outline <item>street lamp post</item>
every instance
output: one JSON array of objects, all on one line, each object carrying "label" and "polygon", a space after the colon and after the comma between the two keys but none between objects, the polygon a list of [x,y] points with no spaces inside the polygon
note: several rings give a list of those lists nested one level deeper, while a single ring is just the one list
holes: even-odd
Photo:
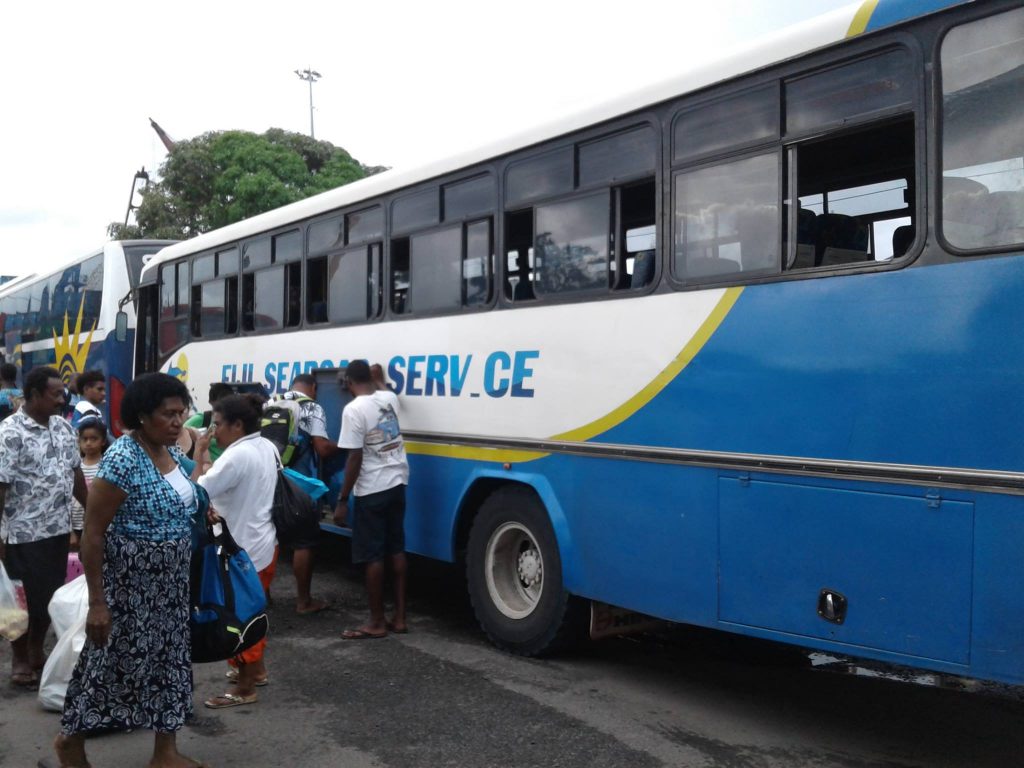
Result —
[{"label": "street lamp post", "polygon": [[314,130],[313,109],[313,95],[312,86],[314,82],[318,81],[321,77],[320,73],[309,68],[302,70],[295,70],[295,74],[301,79],[309,83],[310,115],[310,132],[311,138],[315,138]]}]

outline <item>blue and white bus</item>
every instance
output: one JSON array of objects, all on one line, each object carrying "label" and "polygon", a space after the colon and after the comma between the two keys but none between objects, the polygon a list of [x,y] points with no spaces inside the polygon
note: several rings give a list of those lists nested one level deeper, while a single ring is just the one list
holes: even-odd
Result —
[{"label": "blue and white bus", "polygon": [[[67,384],[73,375],[88,369],[102,369],[107,376],[108,388],[107,416],[113,430],[119,435],[119,403],[126,384],[131,378],[133,360],[135,307],[130,294],[137,286],[144,261],[173,241],[164,240],[109,241],[98,250],[76,259],[50,274],[27,276],[0,287],[0,354],[20,367],[22,376],[38,365],[57,366]],[[123,308],[127,323],[123,340],[118,340],[114,331],[117,314]]]},{"label": "blue and white bus", "polygon": [[519,653],[541,653],[585,631],[588,601],[601,601],[670,620],[951,673],[1024,683],[1024,165],[1024,8],[1014,1],[871,0],[822,17],[750,49],[504,142],[414,170],[385,173],[168,247],[143,272],[138,367],[186,377],[200,401],[213,380],[261,382],[270,392],[282,392],[296,374],[365,359],[383,364],[400,399],[412,466],[406,536],[411,552],[466,564],[472,602],[485,632],[500,646]]}]

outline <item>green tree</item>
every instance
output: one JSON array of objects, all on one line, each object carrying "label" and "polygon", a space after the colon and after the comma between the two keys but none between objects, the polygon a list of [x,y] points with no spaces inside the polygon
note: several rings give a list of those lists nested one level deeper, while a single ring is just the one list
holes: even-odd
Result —
[{"label": "green tree", "polygon": [[142,201],[136,212],[137,224],[126,226],[116,221],[107,228],[113,239],[153,238],[185,239],[334,188],[388,169],[362,165],[343,149],[328,142],[274,128],[262,134],[240,131],[211,132],[177,143],[160,168],[160,180],[150,184],[142,191]]}]

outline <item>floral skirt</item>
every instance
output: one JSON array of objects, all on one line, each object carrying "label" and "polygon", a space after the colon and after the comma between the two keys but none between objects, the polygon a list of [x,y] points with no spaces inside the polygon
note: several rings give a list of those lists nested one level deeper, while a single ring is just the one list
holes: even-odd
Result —
[{"label": "floral skirt", "polygon": [[68,687],[61,724],[64,735],[95,731],[145,729],[166,732],[178,731],[192,713],[193,684],[188,616],[191,540],[145,541],[107,533],[103,571],[104,589],[112,617],[112,631],[105,647],[97,647],[87,639]]}]

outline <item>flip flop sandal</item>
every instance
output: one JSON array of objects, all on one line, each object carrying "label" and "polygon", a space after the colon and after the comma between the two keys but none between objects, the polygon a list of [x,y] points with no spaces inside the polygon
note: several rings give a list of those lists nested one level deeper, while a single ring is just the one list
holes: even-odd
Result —
[{"label": "flip flop sandal", "polygon": [[344,640],[352,641],[359,640],[381,639],[387,637],[387,632],[378,634],[374,633],[370,633],[360,629],[350,629],[344,631],[340,637]]},{"label": "flip flop sandal", "polygon": [[24,672],[12,673],[10,676],[10,684],[17,687],[26,688],[37,688],[40,681],[40,677],[38,673],[34,672]]},{"label": "flip flop sandal", "polygon": [[408,634],[409,630],[408,626],[400,629],[396,628],[392,622],[386,622],[386,628],[388,632],[396,634]]},{"label": "flip flop sandal", "polygon": [[256,703],[259,697],[255,694],[248,696],[240,696],[230,693],[225,693],[221,695],[208,700],[204,701],[204,706],[211,709],[220,709],[229,708]]},{"label": "flip flop sandal", "polygon": [[[225,677],[233,684],[238,682],[238,671],[235,669],[230,669],[225,673]],[[269,677],[267,676],[254,682],[255,687],[263,687],[269,685]]]}]

